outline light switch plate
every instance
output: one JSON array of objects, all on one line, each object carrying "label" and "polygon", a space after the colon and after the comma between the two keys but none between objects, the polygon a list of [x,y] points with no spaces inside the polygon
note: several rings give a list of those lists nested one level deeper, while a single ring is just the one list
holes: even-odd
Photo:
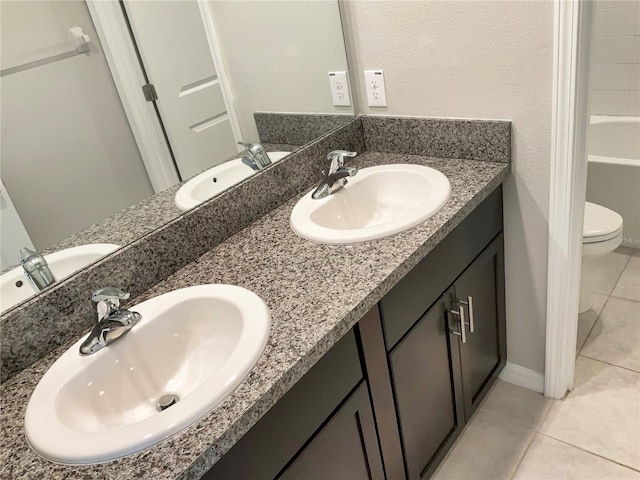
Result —
[{"label": "light switch plate", "polygon": [[372,107],[387,107],[387,102],[383,70],[370,70],[364,71],[366,91],[367,93],[368,105]]},{"label": "light switch plate", "polygon": [[350,96],[349,85],[346,71],[334,71],[328,73],[330,81],[331,91],[334,106],[351,106],[351,101]]}]

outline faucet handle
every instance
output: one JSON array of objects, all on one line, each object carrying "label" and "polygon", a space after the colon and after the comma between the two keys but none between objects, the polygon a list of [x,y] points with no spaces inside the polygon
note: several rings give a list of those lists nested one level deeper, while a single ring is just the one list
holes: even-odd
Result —
[{"label": "faucet handle", "polygon": [[244,146],[250,158],[255,164],[258,170],[262,170],[268,166],[272,163],[270,158],[265,149],[262,145],[258,143],[254,144],[240,141],[238,144]]},{"label": "faucet handle", "polygon": [[94,292],[91,297],[92,301],[96,303],[96,308],[98,316],[98,322],[114,313],[118,311],[120,304],[120,300],[125,300],[129,298],[130,294],[114,287],[104,287]]},{"label": "faucet handle", "polygon": [[239,141],[236,143],[244,147],[248,150],[250,151],[254,144],[253,144],[246,142]]},{"label": "faucet handle", "polygon": [[329,173],[335,173],[336,170],[344,165],[344,157],[355,157],[357,154],[357,152],[352,152],[344,150],[335,150],[330,152],[327,156],[327,160],[331,161]]},{"label": "faucet handle", "polygon": [[130,297],[130,293],[126,292],[114,287],[105,287],[99,289],[92,294],[91,299],[93,302],[98,303],[104,300],[117,300],[119,303],[119,300],[125,300]]},{"label": "faucet handle", "polygon": [[254,155],[260,153],[264,151],[264,147],[260,144],[258,143],[252,143],[239,141],[237,143],[245,148],[250,154]]}]

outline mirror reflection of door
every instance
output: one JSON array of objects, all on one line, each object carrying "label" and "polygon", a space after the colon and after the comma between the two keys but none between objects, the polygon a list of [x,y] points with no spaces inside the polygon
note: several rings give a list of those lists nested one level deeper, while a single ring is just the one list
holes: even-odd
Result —
[{"label": "mirror reflection of door", "polygon": [[[37,250],[42,250],[111,215],[154,194],[147,168],[142,160],[113,81],[85,1],[2,1],[2,78],[2,136],[1,151],[3,176],[21,221]],[[179,176],[186,179],[237,154],[238,124],[233,125],[213,59],[197,2],[191,0],[152,2],[128,1],[125,5],[144,70],[158,92],[157,109],[176,160]],[[91,41],[89,53],[40,64],[34,60],[52,58],[73,50],[74,45],[68,34],[68,28],[80,24]],[[19,252],[4,241],[9,265],[19,263]]]},{"label": "mirror reflection of door", "polygon": [[[103,219],[148,197],[154,193],[102,51],[101,45],[84,1],[4,1],[0,2],[1,35],[0,50],[2,101],[0,107],[2,130],[0,149],[3,182],[36,249],[40,250],[51,246]],[[78,24],[90,39],[89,52],[54,61],[47,60],[74,51],[75,44],[67,31]],[[13,264],[19,263],[19,252],[15,250]],[[37,63],[40,58],[48,62]]]},{"label": "mirror reflection of door", "polygon": [[[175,204],[176,184],[235,156],[242,150],[235,141],[259,142],[275,151],[293,151],[353,117],[353,107],[333,104],[327,72],[348,70],[337,0],[313,2],[190,0],[45,0],[41,1],[1,0],[0,5],[0,72],[2,137],[0,142],[3,182],[35,249],[46,253],[85,243],[113,243],[125,245],[182,214]],[[146,102],[141,86],[153,83],[159,100]],[[82,52],[70,34],[71,27],[87,37]],[[19,260],[19,251],[12,252],[16,264]]]},{"label": "mirror reflection of door", "polygon": [[123,4],[144,70],[157,95],[156,104],[160,119],[166,131],[181,179],[187,179],[213,166],[221,163],[238,153],[237,141],[241,140],[238,124],[223,87],[229,85],[224,72],[216,69],[198,3],[194,0],[180,0],[157,2],[126,0]]}]

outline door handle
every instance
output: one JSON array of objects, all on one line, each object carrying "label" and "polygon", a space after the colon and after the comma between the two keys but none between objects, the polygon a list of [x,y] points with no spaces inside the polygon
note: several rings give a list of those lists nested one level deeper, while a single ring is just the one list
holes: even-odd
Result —
[{"label": "door handle", "polygon": [[467,296],[467,301],[457,299],[457,303],[464,305],[468,307],[469,315],[469,322],[466,324],[469,325],[469,331],[470,333],[474,333],[475,329],[474,321],[474,317],[473,300],[472,296]]},{"label": "door handle", "polygon": [[457,310],[448,309],[447,311],[449,315],[454,315],[459,318],[460,326],[460,331],[456,331],[450,328],[449,327],[449,332],[453,334],[457,335],[461,337],[461,341],[464,345],[467,341],[466,334],[464,308],[461,304]]}]

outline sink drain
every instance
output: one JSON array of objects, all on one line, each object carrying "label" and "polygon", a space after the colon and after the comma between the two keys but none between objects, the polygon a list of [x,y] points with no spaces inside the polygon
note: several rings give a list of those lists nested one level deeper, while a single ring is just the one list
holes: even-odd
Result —
[{"label": "sink drain", "polygon": [[165,410],[175,404],[180,400],[179,396],[175,394],[166,394],[161,397],[157,403],[156,408],[160,412]]}]

